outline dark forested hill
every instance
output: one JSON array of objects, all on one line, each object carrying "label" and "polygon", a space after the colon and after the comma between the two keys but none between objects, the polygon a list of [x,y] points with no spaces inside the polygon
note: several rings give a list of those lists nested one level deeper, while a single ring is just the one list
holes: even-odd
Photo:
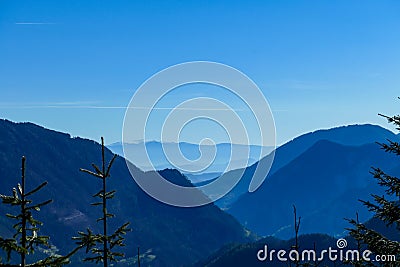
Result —
[{"label": "dark forested hill", "polygon": [[[289,265],[289,261],[279,261],[277,258],[277,251],[282,250],[287,251],[286,258],[296,242],[294,239],[286,240],[282,240],[272,237],[266,237],[256,242],[244,244],[234,244],[226,246],[222,248],[205,259],[194,264],[193,267],[220,267],[243,266],[249,267],[268,266],[272,267],[283,266],[296,266],[292,261]],[[320,257],[321,250],[330,248],[337,249],[336,243],[336,239],[327,235],[319,234],[308,234],[299,236],[298,242],[300,255],[303,250],[311,250],[315,248],[317,258]],[[330,261],[326,255],[320,262],[306,261],[310,263],[310,266],[315,266],[314,263],[320,264],[317,266],[327,266],[332,267],[337,266],[341,266],[343,262],[335,261],[337,262]],[[265,246],[267,246],[267,253],[274,250],[273,256],[270,260],[269,256],[266,260],[260,261],[257,257],[258,250],[265,250]],[[355,246],[350,239],[349,247]]]},{"label": "dark forested hill", "polygon": [[[50,198],[55,202],[43,208],[37,215],[44,222],[43,233],[51,235],[51,241],[62,253],[73,245],[71,238],[79,230],[84,230],[89,226],[96,231],[100,228],[96,221],[101,211],[89,205],[94,201],[91,196],[99,190],[100,181],[79,171],[79,168],[90,168],[91,163],[99,164],[101,155],[101,146],[96,142],[79,138],[72,138],[67,134],[52,131],[30,123],[15,123],[0,119],[0,193],[9,194],[19,181],[21,156],[25,155],[27,159],[27,190],[46,180],[50,183],[37,196],[41,201]],[[241,225],[232,217],[213,205],[209,205],[197,208],[178,208],[163,204],[146,195],[136,184],[131,177],[123,158],[118,157],[112,169],[108,187],[117,190],[116,197],[109,202],[109,210],[116,215],[116,219],[110,219],[111,228],[130,220],[133,231],[127,234],[125,251],[128,261],[134,256],[139,245],[143,253],[142,266],[181,266],[195,262],[229,242],[241,242],[247,240],[246,233]],[[12,222],[4,218],[6,208],[0,204],[0,235],[7,236],[11,233]],[[160,173],[176,183],[190,185],[186,177],[173,170],[165,170]],[[136,175],[151,176],[151,173],[145,173],[137,169]],[[111,159],[112,153],[106,150],[106,159]],[[85,266],[80,263],[71,266]],[[117,266],[128,266],[122,264]]]},{"label": "dark forested hill", "polygon": [[[230,244],[223,247],[219,250],[193,265],[193,267],[220,267],[243,266],[249,267],[266,266],[296,266],[293,262],[291,263],[279,261],[276,256],[278,250],[283,249],[288,253],[293,248],[296,243],[295,239],[283,240],[270,236],[257,241],[243,244]],[[325,234],[305,234],[298,237],[299,256],[305,250],[315,250],[317,259],[321,255],[321,251],[329,248],[338,249],[337,244],[338,239]],[[366,226],[376,231],[393,240],[399,241],[398,229],[394,226],[389,227],[382,221],[376,218],[373,218],[364,223]],[[305,260],[308,264],[303,266],[326,266],[330,267],[343,266],[351,266],[351,264],[346,264],[338,258],[337,262],[329,259],[326,254],[323,260],[319,261]],[[361,258],[362,253],[367,247],[361,243],[359,249],[357,242],[351,236],[344,236],[347,244],[343,249],[343,253],[346,255],[346,251],[355,249],[359,250]],[[260,261],[257,257],[258,251],[264,249],[267,245],[267,251],[275,250],[272,259],[268,258],[264,261]],[[346,227],[350,227],[349,223]]]}]

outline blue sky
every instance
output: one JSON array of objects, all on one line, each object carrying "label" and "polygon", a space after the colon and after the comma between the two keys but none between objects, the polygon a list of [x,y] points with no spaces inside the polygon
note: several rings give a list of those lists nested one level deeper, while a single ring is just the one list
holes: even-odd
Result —
[{"label": "blue sky", "polygon": [[[260,88],[269,102],[275,119],[278,145],[300,134],[317,129],[356,123],[372,123],[390,127],[376,113],[395,114],[400,110],[400,74],[400,1],[390,1],[220,1],[35,1],[1,0],[0,5],[0,116],[15,121],[29,121],[74,135],[98,140],[104,134],[107,143],[120,141],[125,108],[136,89],[153,74],[169,66],[187,61],[204,60],[219,62],[235,67],[250,77]],[[198,139],[196,128],[186,131],[185,139]],[[181,94],[182,100],[190,96],[190,90]],[[225,140],[222,132],[218,140]]]}]

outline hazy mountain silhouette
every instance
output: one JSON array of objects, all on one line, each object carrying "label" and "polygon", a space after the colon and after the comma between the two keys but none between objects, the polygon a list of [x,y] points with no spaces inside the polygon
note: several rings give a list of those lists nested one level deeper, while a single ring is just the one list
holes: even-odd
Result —
[{"label": "hazy mountain silhouette", "polygon": [[[384,142],[388,139],[393,140],[397,140],[400,138],[392,132],[386,129],[376,125],[365,124],[363,125],[355,125],[343,126],[325,130],[319,130],[299,136],[279,147],[275,151],[273,164],[269,173],[268,176],[269,177],[303,153],[317,142],[322,140],[326,140],[344,145],[357,146],[378,142]],[[235,202],[242,195],[248,192],[248,188],[256,167],[257,163],[247,168],[235,170],[223,174],[228,179],[232,179],[240,175],[244,170],[244,172],[240,181],[230,193],[220,200],[216,202],[219,206],[225,209]],[[270,160],[271,155],[268,155],[260,161],[266,161]],[[369,171],[367,169],[363,171]],[[319,157],[319,155],[314,156]]]},{"label": "hazy mountain silhouette", "polygon": [[[131,162],[143,170],[161,170],[167,168],[171,168],[178,169],[185,174],[189,174],[188,179],[194,178],[193,182],[201,182],[210,178],[210,174],[213,178],[228,170],[236,169],[246,167],[256,162],[268,154],[271,150],[262,152],[260,146],[254,145],[249,145],[222,143],[214,145],[202,144],[200,145],[186,142],[174,143],[162,143],[157,141],[145,142],[147,143],[140,142],[138,143],[126,144],[126,148],[141,152],[132,156]],[[122,143],[118,142],[107,146],[110,150],[119,155],[123,156],[123,148]],[[190,170],[197,170],[199,166],[207,167],[209,164],[210,166],[199,172],[193,172]],[[229,159],[233,150],[235,151],[230,161],[232,165],[227,170]],[[146,153],[148,154],[151,164],[147,161]],[[166,151],[168,154],[166,157]]]}]

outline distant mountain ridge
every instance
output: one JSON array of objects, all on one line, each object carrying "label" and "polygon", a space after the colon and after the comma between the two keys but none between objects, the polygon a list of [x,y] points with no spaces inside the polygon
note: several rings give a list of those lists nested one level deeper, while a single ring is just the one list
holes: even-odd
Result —
[{"label": "distant mountain ridge", "polygon": [[[268,176],[269,177],[303,153],[313,145],[319,141],[326,140],[343,145],[356,146],[378,142],[384,142],[388,139],[395,141],[396,140],[400,140],[398,135],[395,134],[389,130],[376,125],[366,124],[362,124],[358,125],[354,125],[342,126],[329,129],[319,130],[304,134],[278,147],[274,154],[274,160]],[[229,207],[233,203],[242,195],[248,192],[248,188],[253,174],[258,163],[256,163],[244,169],[232,170],[222,175],[233,178],[239,175],[243,172],[242,178],[235,188],[226,196],[217,202],[218,205],[224,209]],[[268,155],[260,161],[266,161],[270,160],[271,155]]]},{"label": "distant mountain ridge", "polygon": [[[289,238],[292,234],[292,217],[291,210],[293,204],[297,206],[299,213],[303,216],[302,225],[303,233],[324,233],[332,235],[342,235],[346,224],[343,218],[353,216],[358,210],[363,221],[368,219],[369,213],[359,204],[358,199],[369,199],[372,192],[382,194],[382,189],[376,183],[369,173],[370,168],[374,166],[381,167],[395,175],[400,173],[396,157],[382,151],[375,141],[384,142],[387,138],[396,141],[398,136],[387,130],[373,125],[358,125],[323,131],[322,137],[332,137],[331,140],[322,139],[319,131],[299,137],[277,149],[273,166],[271,171],[261,187],[255,193],[245,193],[239,196],[227,210],[247,227],[260,235],[275,235],[282,238]],[[334,133],[338,131],[348,132],[350,137],[347,141],[343,136],[334,135],[330,136],[329,132]],[[357,139],[353,137],[354,132],[359,134],[364,133],[364,138]],[[244,180],[248,180],[253,166],[248,169],[248,173]],[[306,144],[313,144],[305,150]],[[371,141],[365,145],[361,143]],[[246,181],[242,186],[246,185]]]},{"label": "distant mountain ridge", "polygon": [[274,162],[274,169],[277,170],[288,163],[309,148],[318,141],[323,140],[328,140],[332,142],[344,145],[355,146],[379,142],[384,142],[388,139],[393,140],[399,140],[399,136],[389,130],[377,125],[367,124],[355,124],[353,125],[341,126],[328,129],[317,130],[299,136],[279,147],[280,153],[285,155],[281,156],[275,155],[275,158],[280,157],[278,162]]},{"label": "distant mountain ridge", "polygon": [[[228,162],[232,162],[229,170],[246,167],[253,164],[272,151],[272,148],[265,148],[262,152],[262,147],[255,145],[232,144],[226,143],[219,143],[215,145],[215,150],[213,145],[205,144],[195,144],[186,142],[174,143],[162,143],[158,141],[151,141],[146,143],[142,142],[134,143],[124,145],[128,148],[138,152],[133,154],[130,161],[143,170],[160,170],[168,168],[172,168],[177,169],[186,174],[197,176],[198,181],[208,179],[209,175],[201,179],[201,174],[208,174],[213,173],[215,177],[226,171],[228,166]],[[123,145],[120,141],[106,146],[114,153],[124,157],[123,149]],[[211,163],[209,168],[199,172],[192,172],[191,170],[199,169],[196,166],[207,166]],[[149,164],[144,155],[148,154],[152,165]],[[166,157],[166,151],[175,151],[179,153],[172,153]],[[231,156],[231,151],[235,151],[235,155]],[[182,157],[187,157],[188,161],[184,160]],[[203,160],[197,161],[202,156]]]}]

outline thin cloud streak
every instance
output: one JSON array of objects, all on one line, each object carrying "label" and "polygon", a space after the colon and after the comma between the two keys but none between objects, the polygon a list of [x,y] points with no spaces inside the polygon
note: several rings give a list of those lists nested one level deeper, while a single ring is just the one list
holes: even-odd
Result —
[{"label": "thin cloud streak", "polygon": [[56,23],[48,22],[15,22],[15,25],[52,25]]},{"label": "thin cloud streak", "polygon": [[[81,105],[77,106],[59,105],[32,105],[28,105],[24,106],[20,105],[21,106],[0,106],[0,108],[5,109],[44,109],[48,108],[63,109],[124,109],[151,110],[187,110],[191,110],[195,111],[195,110],[218,111],[230,111],[234,109],[209,108],[188,108],[166,107],[156,107],[152,108],[148,107],[135,107],[113,106],[97,106],[87,105],[89,106]],[[244,111],[240,109],[241,110],[234,110],[237,111]]]},{"label": "thin cloud streak", "polygon": [[[64,102],[32,103],[20,104],[14,103],[0,102],[0,109],[108,109],[125,110],[129,109],[140,110],[175,110],[198,111],[237,111],[241,112],[250,110],[240,109],[219,108],[195,107],[142,107],[112,106],[100,105],[99,101],[70,101],[68,102]],[[274,112],[288,112],[290,109],[282,108],[272,108],[271,111]]]},{"label": "thin cloud streak", "polygon": [[[133,107],[111,106],[68,106],[48,105],[46,106],[0,106],[0,109],[93,109],[102,110],[100,109],[109,110],[125,110],[129,109],[140,110],[173,110],[196,111],[223,111],[246,112],[250,112],[252,111],[240,109],[235,109],[201,108],[178,108],[164,107],[166,108],[158,107],[153,108],[145,107]],[[272,109],[271,112],[275,113],[288,112],[291,110],[285,109]]]}]

